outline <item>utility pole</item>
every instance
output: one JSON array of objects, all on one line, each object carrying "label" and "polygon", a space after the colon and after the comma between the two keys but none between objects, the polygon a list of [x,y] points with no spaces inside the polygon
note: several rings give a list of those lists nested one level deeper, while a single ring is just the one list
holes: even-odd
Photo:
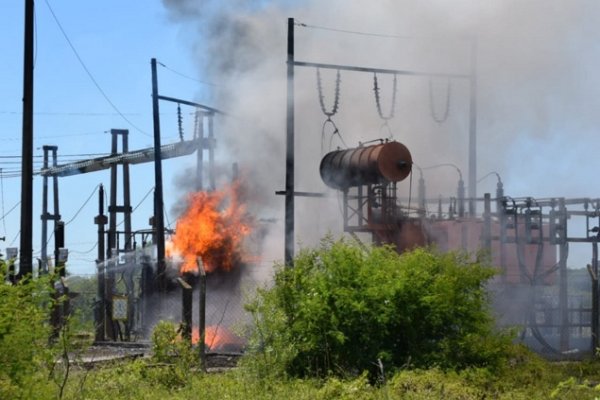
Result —
[{"label": "utility pole", "polygon": [[477,40],[473,37],[471,44],[471,55],[470,76],[469,80],[470,84],[469,122],[469,175],[468,186],[469,208],[469,216],[474,217],[476,213],[477,179],[477,92]]},{"label": "utility pole", "polygon": [[22,156],[21,199],[20,244],[20,258],[19,277],[32,273],[32,221],[33,209],[32,205],[33,179],[33,87],[34,79],[33,70],[34,66],[33,62],[34,48],[34,0],[25,0],[24,48],[23,102],[22,143]]},{"label": "utility pole", "polygon": [[294,152],[294,51],[294,19],[289,17],[288,22],[287,51],[287,108],[286,131],[286,168],[285,191],[285,239],[284,260],[286,266],[291,267],[293,263],[294,251],[294,227],[295,223],[294,212],[294,171],[295,167]]},{"label": "utility pole", "polygon": [[155,200],[154,227],[156,235],[157,255],[157,273],[158,285],[161,290],[165,289],[165,272],[166,268],[165,261],[165,243],[164,220],[164,207],[163,196],[162,173],[161,146],[160,132],[159,101],[157,75],[157,63],[155,58],[151,58],[152,84],[152,96],[153,114],[154,136],[155,175]]}]

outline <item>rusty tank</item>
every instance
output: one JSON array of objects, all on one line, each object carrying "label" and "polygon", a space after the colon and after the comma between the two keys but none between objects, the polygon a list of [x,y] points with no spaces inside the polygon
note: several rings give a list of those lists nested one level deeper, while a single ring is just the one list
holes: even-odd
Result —
[{"label": "rusty tank", "polygon": [[340,190],[345,190],[354,186],[377,184],[402,181],[410,174],[412,167],[412,157],[407,147],[396,141],[392,141],[369,146],[362,146],[350,149],[333,151],[324,156],[320,164],[320,174],[323,181],[329,187]]}]

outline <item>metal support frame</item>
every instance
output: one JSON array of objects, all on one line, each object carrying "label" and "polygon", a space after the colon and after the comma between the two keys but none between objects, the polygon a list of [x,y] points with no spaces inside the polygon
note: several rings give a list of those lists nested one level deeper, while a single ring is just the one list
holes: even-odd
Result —
[{"label": "metal support frame", "polygon": [[[197,103],[181,99],[160,95],[158,89],[157,62],[155,58],[151,58],[152,86],[152,97],[154,144],[155,182],[154,201],[154,210],[153,227],[156,233],[154,237],[157,248],[157,283],[160,290],[166,290],[165,238],[164,209],[161,146],[159,100],[192,106],[203,111],[208,121],[208,137],[206,142],[203,137],[199,138],[201,144],[195,148],[201,153],[200,149],[209,149],[209,185],[211,190],[215,190],[214,151],[215,143],[213,126],[214,114],[221,114],[226,115],[223,111]],[[203,167],[197,167],[196,173],[198,177],[202,176]],[[202,160],[204,155],[198,154],[198,160]],[[200,188],[202,185],[202,179],[200,179]]]},{"label": "metal support frame", "polygon": [[98,214],[94,221],[98,226],[97,280],[97,296],[95,314],[95,341],[104,341],[106,332],[106,322],[111,317],[108,313],[106,298],[105,265],[105,226],[108,220],[104,212],[104,187],[100,184],[98,195]]},{"label": "metal support frame", "polygon": [[[43,274],[48,273],[48,256],[47,252],[48,238],[48,221],[54,221],[54,232],[57,228],[57,223],[61,218],[59,208],[58,177],[52,177],[53,199],[53,212],[52,214],[48,212],[48,176],[43,176],[42,210],[41,218],[42,222],[41,243],[41,254],[40,273]],[[43,168],[49,168],[49,155],[51,152],[52,158],[52,165],[57,166],[57,146],[49,146],[45,145],[43,148]]]},{"label": "metal support frame", "polygon": [[[104,288],[105,314],[106,335],[112,340],[116,340],[118,336],[114,321],[112,321],[112,300],[115,293],[115,289],[116,275],[115,270],[119,262],[117,257],[120,252],[126,252],[131,250],[131,217],[132,209],[130,201],[130,185],[129,166],[126,162],[122,164],[122,175],[123,188],[122,192],[123,200],[122,206],[118,204],[118,164],[112,165],[110,169],[110,191],[108,211],[109,215],[108,223],[109,227],[107,234],[107,239],[106,258],[108,261],[104,268],[105,276]],[[121,135],[121,141],[122,153],[128,153],[128,130],[120,129],[111,129],[111,155],[115,157],[118,153],[118,139]],[[123,214],[125,228],[123,244],[121,248],[121,246],[117,229],[117,215]],[[132,322],[129,318],[126,322],[126,332],[130,331],[130,325]]]},{"label": "metal support frame", "polygon": [[295,22],[294,18],[288,18],[287,43],[287,109],[286,128],[285,203],[285,224],[284,259],[286,266],[292,266],[294,254],[294,239],[295,231],[294,206],[295,188],[294,184],[295,166],[294,139],[295,131],[294,67],[304,67],[359,72],[431,77],[445,77],[451,79],[467,79],[470,85],[469,128],[469,143],[468,147],[469,161],[469,178],[468,182],[469,198],[469,215],[474,216],[476,212],[476,197],[477,189],[476,168],[477,164],[476,153],[476,126],[477,80],[476,76],[477,68],[477,47],[475,39],[471,40],[471,53],[470,72],[466,74],[426,72],[344,65],[299,61],[295,60],[294,41],[294,30]]}]

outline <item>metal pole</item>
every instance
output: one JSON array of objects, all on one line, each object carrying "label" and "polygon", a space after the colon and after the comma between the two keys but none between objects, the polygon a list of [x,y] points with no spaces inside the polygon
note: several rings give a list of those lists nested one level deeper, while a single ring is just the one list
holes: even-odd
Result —
[{"label": "metal pole", "polygon": [[591,328],[591,341],[592,351],[595,353],[599,345],[599,340],[598,333],[599,328],[598,324],[599,320],[599,306],[598,299],[599,301],[598,284],[598,238],[594,236],[592,243],[592,251],[593,249],[591,269],[590,271],[592,286],[592,305]]},{"label": "metal pole", "polygon": [[97,295],[98,299],[96,315],[97,315],[97,319],[95,323],[95,341],[105,341],[105,323],[107,315],[105,296],[106,291],[104,259],[105,252],[104,229],[107,219],[104,213],[104,188],[102,183],[99,188],[99,213],[94,222],[98,225],[98,249],[97,272],[98,276],[97,281]]},{"label": "metal pole", "polygon": [[[130,190],[130,171],[128,162],[124,161],[122,166],[123,170],[123,208],[124,218],[125,238],[124,249],[127,251],[132,249],[132,238],[131,215],[132,212]],[[121,130],[122,138],[122,153],[128,153],[128,130]]]},{"label": "metal pole", "polygon": [[215,165],[214,158],[215,141],[214,136],[214,115],[212,114],[208,116],[208,134],[209,152],[208,157],[209,155],[209,189],[214,191],[216,188]]},{"label": "metal pole", "polygon": [[427,216],[426,213],[426,194],[425,181],[423,176],[421,172],[418,182],[418,214],[420,218],[423,218]]},{"label": "metal pole", "polygon": [[469,181],[468,185],[469,207],[469,212],[470,216],[475,216],[476,210],[476,206],[475,201],[477,193],[476,187],[477,185],[477,147],[476,143],[477,121],[477,42],[475,38],[473,38],[471,44],[471,60],[470,83],[470,97],[469,120]]},{"label": "metal pole", "polygon": [[486,254],[487,257],[491,257],[491,197],[490,193],[484,193],[484,229],[483,242],[484,248],[488,254]]},{"label": "metal pole", "polygon": [[157,68],[156,58],[151,58],[152,82],[152,98],[153,114],[154,136],[155,175],[155,205],[154,226],[156,234],[157,256],[157,273],[158,285],[162,292],[166,287],[165,274],[166,267],[165,262],[165,243],[164,220],[164,210],[162,176],[161,141],[160,134],[159,100],[158,95]]},{"label": "metal pole", "polygon": [[199,279],[198,283],[199,291],[199,339],[198,344],[201,367],[204,370],[206,370],[206,351],[205,347],[206,327],[206,275],[201,258],[197,258],[197,262],[199,273]]},{"label": "metal pole", "polygon": [[34,0],[25,0],[24,45],[23,100],[22,141],[22,164],[21,169],[22,173],[21,182],[20,257],[19,277],[32,273],[32,226],[33,204],[33,124],[34,66]]},{"label": "metal pole", "polygon": [[[47,232],[49,215],[48,212],[48,176],[43,176],[42,210],[42,211],[42,215],[41,218],[42,222],[41,243],[41,264],[40,268],[41,268],[40,274],[48,272],[47,241]],[[49,167],[48,160],[48,154],[49,150],[48,146],[43,146],[43,168],[45,169]]]},{"label": "metal pole", "polygon": [[569,349],[569,325],[568,302],[568,277],[566,260],[567,244],[566,240],[567,238],[567,218],[564,198],[559,199],[560,224],[563,229],[564,235],[559,246],[559,302],[561,323],[560,324],[560,351],[566,351]]},{"label": "metal pole", "polygon": [[[465,217],[464,216],[464,208],[465,199],[464,197],[465,193],[464,182],[461,177],[458,183],[457,191],[458,211],[458,216],[461,218]],[[473,199],[469,199],[469,208]],[[474,215],[474,213],[473,213],[469,215]]]},{"label": "metal pole", "polygon": [[54,242],[55,246],[54,250],[55,266],[55,271],[61,278],[66,276],[65,266],[63,261],[60,261],[60,249],[65,247],[65,223],[62,221],[56,221],[56,227],[54,233]]},{"label": "metal pole", "polygon": [[292,266],[294,254],[294,166],[294,64],[294,18],[288,18],[287,62],[287,102],[286,141],[286,173],[285,188],[286,192],[285,199],[285,240],[284,259],[285,263],[288,267]]},{"label": "metal pole", "polygon": [[203,188],[203,175],[204,173],[203,169],[204,157],[204,123],[205,115],[203,112],[197,111],[198,120],[197,131],[198,137],[194,138],[199,141],[198,142],[196,165],[196,190],[201,191]]},{"label": "metal pole", "polygon": [[[117,248],[116,218],[117,206],[117,164],[111,166],[110,179],[110,201],[108,206],[109,220],[109,228],[107,238],[106,258],[105,271],[106,275],[105,284],[105,293],[104,298],[106,303],[105,307],[106,311],[106,318],[105,322],[107,335],[110,340],[116,340],[116,333],[112,316],[113,297],[115,284],[115,265],[114,258],[118,254],[113,254],[113,250]],[[118,130],[111,129],[111,154],[116,156],[118,147]]]}]

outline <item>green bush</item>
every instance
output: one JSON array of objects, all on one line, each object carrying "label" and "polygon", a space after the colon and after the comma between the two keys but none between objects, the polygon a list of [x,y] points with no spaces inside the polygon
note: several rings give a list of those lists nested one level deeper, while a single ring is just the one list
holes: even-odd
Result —
[{"label": "green bush", "polygon": [[27,277],[14,284],[8,283],[3,261],[2,260],[0,275],[0,398],[7,399],[19,399],[45,398],[53,388],[47,376],[50,367],[54,361],[54,354],[48,343],[50,335],[50,328],[47,322],[52,301],[49,279],[47,277],[33,280]]},{"label": "green bush", "polygon": [[152,333],[152,361],[156,362],[155,366],[143,370],[143,377],[153,384],[157,384],[172,388],[184,386],[189,380],[194,368],[199,366],[199,354],[194,352],[188,341],[182,339],[179,334],[175,325],[169,322],[162,321],[157,324]]},{"label": "green bush", "polygon": [[326,237],[318,248],[302,250],[294,261],[294,268],[277,267],[273,287],[259,291],[257,297],[247,307],[254,317],[256,326],[251,362],[269,372],[277,372],[300,376],[321,376],[332,374],[355,376],[366,370],[376,376],[378,359],[388,368],[397,368],[408,365],[419,367],[437,366],[444,369],[459,369],[473,366],[493,368],[501,364],[511,340],[508,336],[495,333],[484,284],[495,271],[458,253],[440,254],[430,250],[420,249],[399,255],[391,247],[374,247],[365,249],[342,240],[336,241]]}]

